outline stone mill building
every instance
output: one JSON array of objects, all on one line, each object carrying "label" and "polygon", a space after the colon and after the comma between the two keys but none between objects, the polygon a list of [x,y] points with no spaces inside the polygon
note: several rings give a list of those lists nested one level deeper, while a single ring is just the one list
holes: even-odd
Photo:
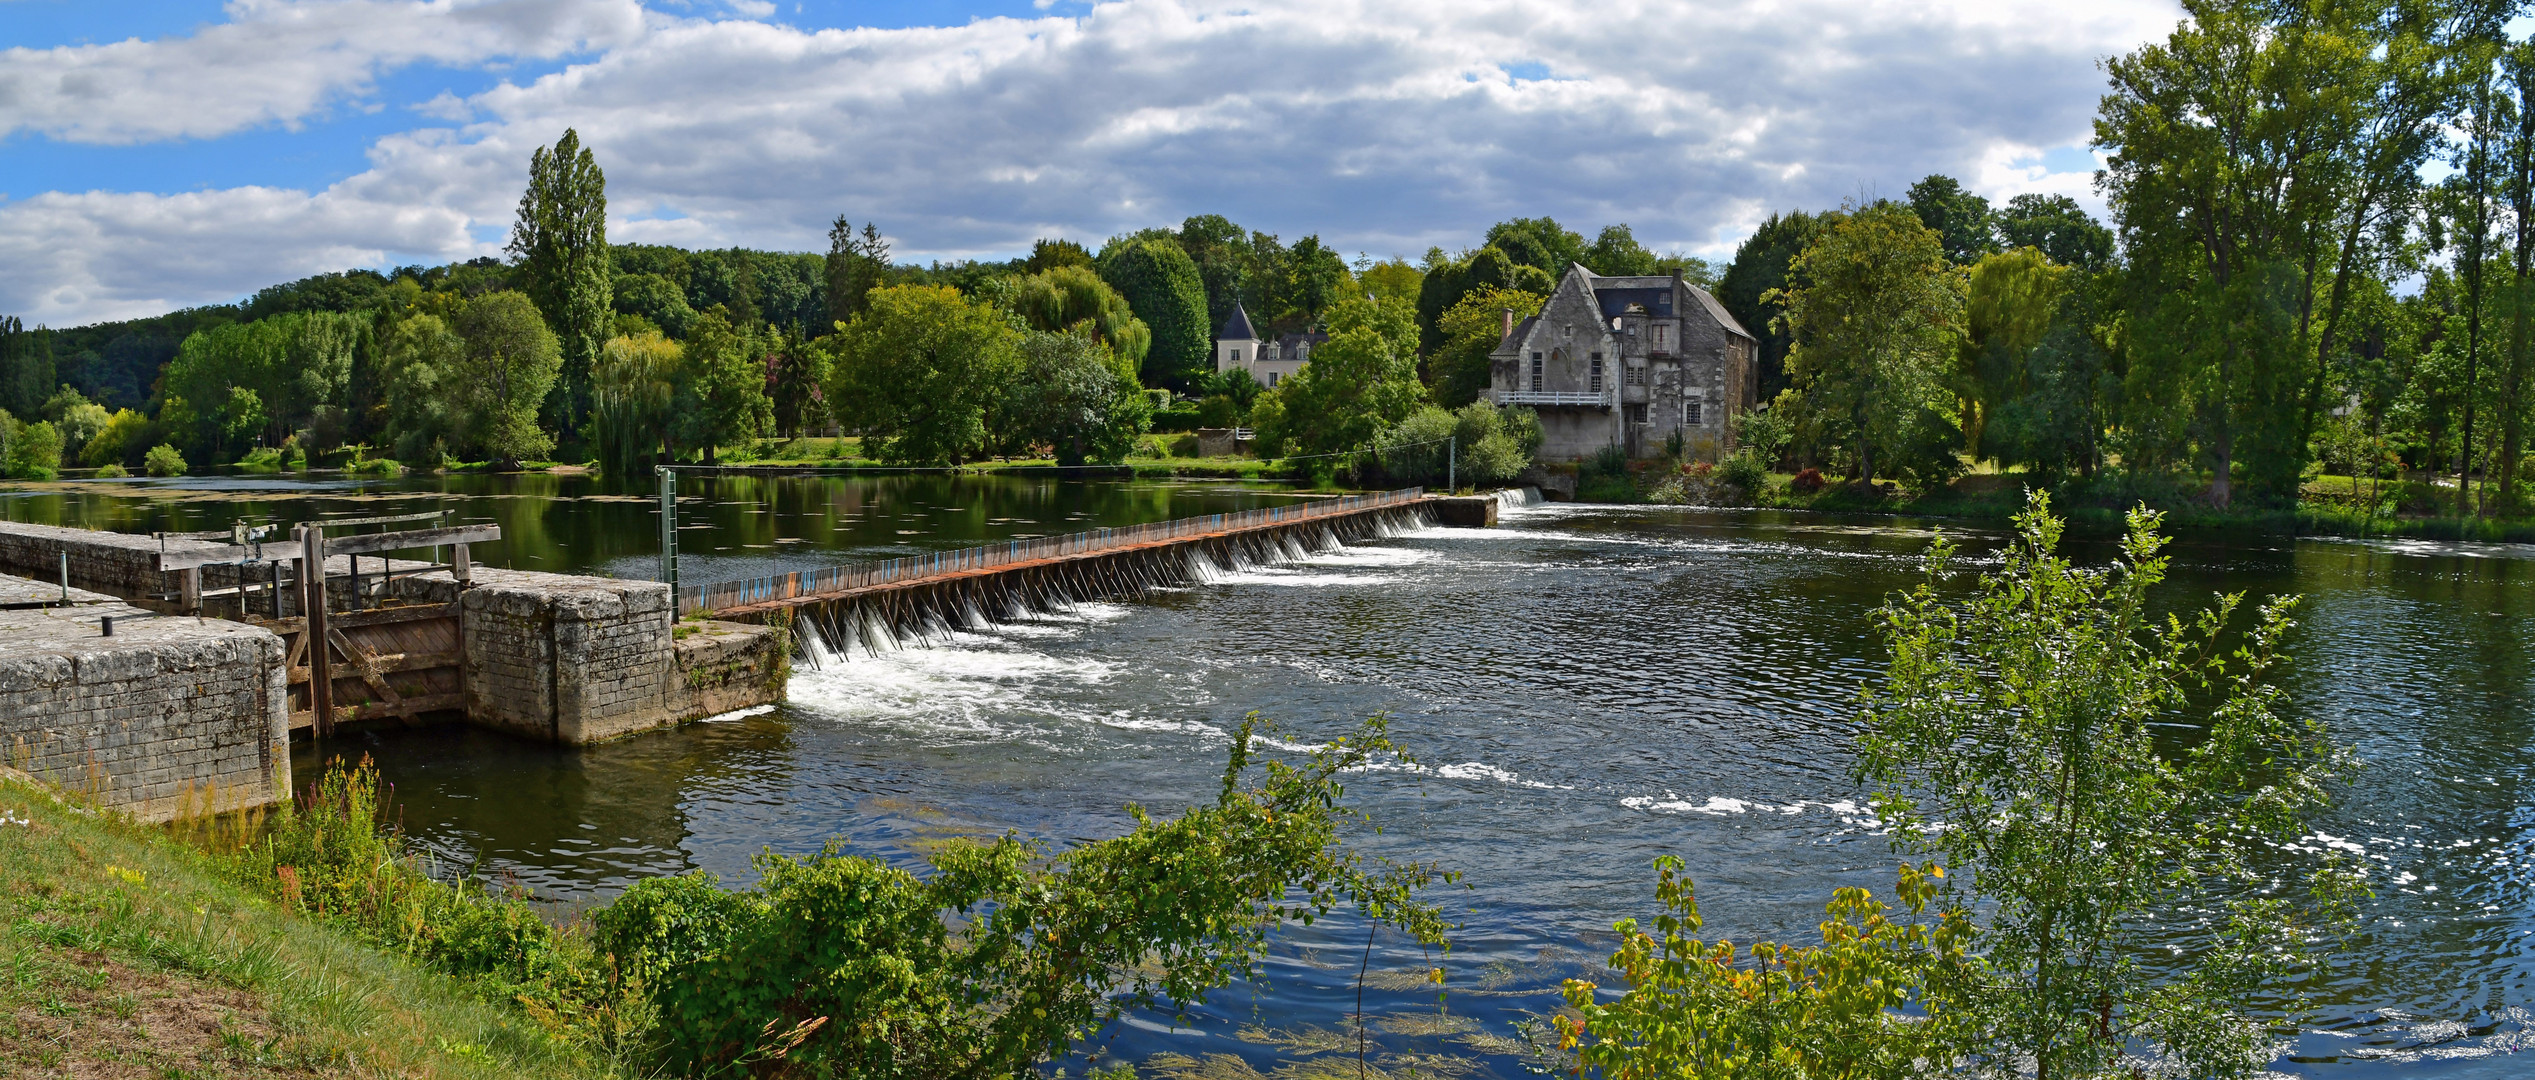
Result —
[{"label": "stone mill building", "polygon": [[1571,267],[1538,316],[1508,324],[1503,341],[1491,355],[1491,391],[1495,402],[1536,409],[1543,427],[1542,461],[1578,460],[1615,444],[1635,459],[1660,453],[1673,434],[1680,433],[1686,457],[1711,461],[1734,448],[1731,414],[1757,405],[1756,341],[1711,294],[1678,276],[1598,276],[1577,264]]}]

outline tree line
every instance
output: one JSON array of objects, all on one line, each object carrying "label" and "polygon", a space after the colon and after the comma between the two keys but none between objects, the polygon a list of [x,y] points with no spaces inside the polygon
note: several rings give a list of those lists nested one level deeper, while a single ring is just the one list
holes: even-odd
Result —
[{"label": "tree line", "polygon": [[2132,497],[2169,493],[2220,507],[2292,505],[2318,473],[2413,479],[2410,509],[2472,514],[2524,511],[2535,257],[2535,44],[2507,37],[2517,5],[2482,2],[2287,4],[2194,1],[2167,38],[2110,60],[2093,138],[2112,222],[2095,223],[2069,199],[2023,195],[1996,209],[1941,175],[1912,186],[1906,200],[1860,201],[1830,212],[1778,214],[1746,241],[1722,279],[1719,298],[1762,339],[1763,377],[1794,463],[1933,484],[1983,460]]}]

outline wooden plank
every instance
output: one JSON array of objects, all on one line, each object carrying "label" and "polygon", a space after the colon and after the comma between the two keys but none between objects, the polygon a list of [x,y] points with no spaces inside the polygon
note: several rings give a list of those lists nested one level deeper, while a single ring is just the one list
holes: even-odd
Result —
[{"label": "wooden plank", "polygon": [[[157,569],[162,572],[188,570],[207,565],[250,562],[259,559],[256,545],[243,546],[222,544],[193,550],[164,551],[157,554]],[[286,542],[274,541],[262,545],[261,562],[279,562],[298,561],[302,553],[286,550]]]},{"label": "wooden plank", "polygon": [[[409,697],[392,706],[381,702],[366,703],[358,706],[346,706],[335,711],[338,722],[413,717],[433,712],[462,710],[465,703],[462,691],[442,694]],[[313,713],[306,709],[290,713],[289,726],[292,731],[310,730],[314,725]]]},{"label": "wooden plank", "polygon": [[355,666],[360,677],[380,700],[390,704],[401,704],[402,698],[386,682],[377,668],[370,653],[344,635],[341,630],[329,627],[325,638],[343,657]]},{"label": "wooden plank", "polygon": [[329,626],[337,629],[393,624],[439,618],[459,618],[460,606],[454,602],[445,604],[404,605],[367,609],[355,612],[331,612],[326,621]]},{"label": "wooden plank", "polygon": [[418,530],[328,538],[325,543],[329,555],[367,554],[432,547],[449,544],[490,542],[502,538],[499,525],[467,525],[440,529]]}]

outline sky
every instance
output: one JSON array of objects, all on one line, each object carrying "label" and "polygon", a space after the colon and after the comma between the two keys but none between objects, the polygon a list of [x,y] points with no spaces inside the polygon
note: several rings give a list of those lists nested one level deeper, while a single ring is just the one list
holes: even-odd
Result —
[{"label": "sky", "polygon": [[978,0],[114,0],[0,0],[0,313],[59,327],[224,302],[313,273],[499,255],[534,151],[574,128],[607,174],[611,240],[823,252],[833,219],[877,222],[900,261],[1011,257],[1045,236],[1086,242],[1207,212],[1291,241],[1312,233],[1337,250],[1378,259],[1471,247],[1494,221],[1545,214],[1584,234],[1625,222],[1648,247],[1722,259],[1770,213],[1901,194],[1922,175],[1946,172],[1996,202],[2027,191],[2071,195],[2100,214],[2088,141],[2105,59],[2166,35],[2181,15],[2173,0]]}]

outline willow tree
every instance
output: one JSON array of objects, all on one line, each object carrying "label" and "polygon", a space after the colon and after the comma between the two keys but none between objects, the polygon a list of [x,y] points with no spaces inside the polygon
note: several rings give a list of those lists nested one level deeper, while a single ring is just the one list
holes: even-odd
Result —
[{"label": "willow tree", "polygon": [[632,336],[619,336],[608,341],[594,373],[593,430],[602,467],[627,476],[656,445],[664,458],[675,456],[672,440],[673,405],[682,359],[682,347],[655,329]]},{"label": "willow tree", "polygon": [[1010,308],[1035,330],[1052,333],[1081,329],[1131,365],[1131,372],[1139,368],[1152,346],[1152,331],[1135,315],[1127,299],[1101,279],[1089,266],[1063,265],[1019,279],[1009,293]]},{"label": "willow tree", "polygon": [[1794,259],[1788,276],[1800,284],[1762,296],[1763,302],[1784,304],[1780,322],[1792,343],[1786,364],[1793,384],[1788,398],[1815,444],[1848,450],[1858,479],[1871,484],[1881,464],[1897,464],[1931,476],[1952,464],[1951,441],[1944,431],[1945,380],[1965,303],[1964,276],[1949,261],[1939,233],[1926,227],[1908,206],[1886,202],[1850,211]]},{"label": "willow tree", "polygon": [[539,403],[544,421],[563,431],[580,433],[589,412],[591,369],[613,331],[611,256],[606,234],[605,179],[591,152],[580,143],[576,131],[568,129],[552,148],[541,147],[531,156],[529,184],[522,196],[507,250],[522,272],[522,287],[557,340],[561,351],[561,377],[553,400]]}]

